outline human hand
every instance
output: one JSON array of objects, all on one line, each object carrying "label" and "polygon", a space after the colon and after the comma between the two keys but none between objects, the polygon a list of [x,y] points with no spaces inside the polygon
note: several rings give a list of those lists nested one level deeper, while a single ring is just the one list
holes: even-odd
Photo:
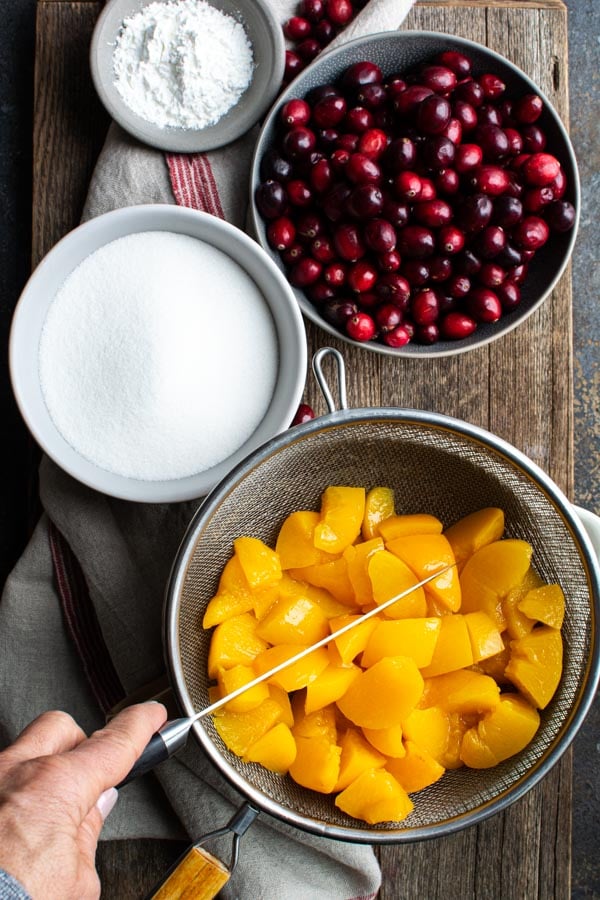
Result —
[{"label": "human hand", "polygon": [[118,795],[114,787],[127,775],[152,735],[166,720],[166,710],[160,703],[146,703],[127,708],[89,738],[68,714],[56,711],[44,713],[27,727],[10,747],[0,753],[0,866],[20,882],[34,900],[87,900],[100,896],[100,885],[95,866],[95,851],[101,828]]}]

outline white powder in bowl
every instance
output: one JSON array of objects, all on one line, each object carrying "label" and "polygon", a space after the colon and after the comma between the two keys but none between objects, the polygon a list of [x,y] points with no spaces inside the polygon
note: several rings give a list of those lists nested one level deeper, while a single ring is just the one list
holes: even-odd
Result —
[{"label": "white powder in bowl", "polygon": [[203,472],[227,458],[250,437],[264,418],[274,391],[278,368],[278,349],[275,328],[268,306],[256,284],[236,262],[215,247],[192,237],[166,232],[143,232],[120,238],[92,253],[69,275],[50,305],[40,338],[39,371],[42,393],[55,427],[77,452],[101,468],[131,478],[147,480],[172,480]]},{"label": "white powder in bowl", "polygon": [[115,86],[124,101],[131,110],[145,120],[160,127],[201,129],[215,123],[237,104],[251,82],[254,68],[253,51],[243,26],[232,17],[211,6],[204,0],[176,0],[176,2],[153,2],[125,20],[113,51]]}]

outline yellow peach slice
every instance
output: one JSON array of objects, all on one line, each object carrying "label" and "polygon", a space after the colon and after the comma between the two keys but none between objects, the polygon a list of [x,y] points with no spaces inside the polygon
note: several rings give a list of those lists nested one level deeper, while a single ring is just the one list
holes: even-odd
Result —
[{"label": "yellow peach slice", "polygon": [[428,514],[420,513],[418,514],[404,514],[391,516],[383,521],[379,527],[379,535],[383,538],[386,543],[391,540],[409,535],[424,534],[440,534],[443,529],[443,525],[441,521],[435,517]]},{"label": "yellow peach slice", "polygon": [[441,575],[427,584],[424,589],[426,593],[434,598],[450,611],[455,613],[461,606],[461,589],[453,551],[446,537],[442,534],[431,533],[426,535],[412,534],[386,541],[386,548],[408,565],[420,581],[445,568]]},{"label": "yellow peach slice", "polygon": [[384,769],[379,768],[368,770],[359,775],[349,786],[336,797],[335,805],[352,817],[362,819],[369,824],[376,824],[388,821],[402,821],[413,810],[413,804],[406,792],[391,774]]},{"label": "yellow peach slice", "polygon": [[518,610],[529,618],[542,623],[556,629],[560,629],[563,623],[565,611],[565,596],[559,584],[548,584],[528,591],[524,598],[517,605]]},{"label": "yellow peach slice", "polygon": [[339,777],[334,789],[336,792],[343,790],[363,772],[369,769],[379,768],[384,766],[386,762],[385,756],[377,751],[355,728],[349,728],[338,742],[341,750]]},{"label": "yellow peach slice", "polygon": [[426,679],[423,702],[428,706],[440,706],[449,713],[457,712],[463,714],[482,714],[493,710],[498,704],[500,697],[499,687],[491,677],[469,669],[460,669],[453,672]]},{"label": "yellow peach slice", "polygon": [[464,734],[460,756],[465,764],[473,768],[486,768],[497,764],[524,749],[534,736],[539,726],[540,718],[538,712],[523,698],[517,695],[504,695],[495,710],[483,717],[479,723]]},{"label": "yellow peach slice", "polygon": [[[329,658],[326,648],[322,647],[315,650],[270,678],[269,682],[278,685],[288,692],[302,689],[319,675],[328,666]],[[263,650],[254,661],[254,668],[258,676],[263,674],[294,656],[304,648],[299,645],[280,644]]]},{"label": "yellow peach slice", "polygon": [[339,779],[341,748],[322,737],[295,737],[297,755],[289,770],[290,776],[299,784],[307,788],[323,793],[332,793]]},{"label": "yellow peach slice", "polygon": [[316,679],[307,685],[305,707],[306,714],[323,708],[336,701],[343,696],[350,685],[359,674],[361,670],[358,666],[337,666],[330,664]]},{"label": "yellow peach slice", "polygon": [[502,600],[502,612],[506,621],[506,629],[510,638],[519,639],[532,631],[536,622],[519,609],[519,604],[531,590],[544,585],[543,580],[531,566],[522,580],[516,587],[512,588]]},{"label": "yellow peach slice", "polygon": [[268,644],[256,634],[257,620],[251,613],[245,613],[226,620],[217,626],[212,636],[209,649],[208,664],[208,674],[211,679],[216,678],[220,668],[228,669],[238,665],[246,665],[252,662],[258,655],[266,650]]},{"label": "yellow peach slice", "polygon": [[521,583],[530,566],[532,551],[531,545],[525,541],[514,539],[505,539],[486,545],[472,555],[466,563],[461,573],[460,580],[462,592],[462,613],[484,611],[495,623],[499,630],[506,628],[506,619],[502,609],[502,599],[513,589]]},{"label": "yellow peach slice", "polygon": [[368,564],[374,553],[385,550],[382,538],[376,538],[348,547],[342,552],[347,564],[348,575],[358,604],[362,606],[373,602],[373,590],[368,571]]},{"label": "yellow peach slice", "polygon": [[504,651],[504,643],[500,632],[490,617],[481,611],[464,614],[464,619],[468,630],[473,656],[474,664]]},{"label": "yellow peach slice", "polygon": [[249,748],[244,756],[244,761],[259,763],[270,770],[284,775],[293,763],[296,757],[296,742],[288,726],[281,722],[267,732],[253,744]]},{"label": "yellow peach slice", "polygon": [[431,663],[422,669],[422,674],[426,678],[446,673],[472,665],[473,657],[468,629],[463,615],[457,614],[440,617],[440,628]]},{"label": "yellow peach slice", "polygon": [[459,572],[463,567],[468,558],[484,546],[494,542],[500,540],[504,532],[504,513],[502,509],[491,507],[486,507],[465,516],[446,529],[444,533],[452,548],[455,556]]},{"label": "yellow peach slice", "polygon": [[329,633],[328,620],[320,608],[307,597],[299,595],[290,597],[284,597],[273,604],[263,619],[257,624],[256,632],[259,637],[271,644],[293,644],[310,645],[316,643]]},{"label": "yellow peach slice", "polygon": [[541,626],[518,640],[511,642],[511,658],[505,670],[505,674],[534,706],[543,710],[552,698],[558,686],[562,672],[562,662],[563,650],[561,632],[548,626]]},{"label": "yellow peach slice", "polygon": [[358,605],[348,573],[347,561],[342,557],[330,562],[298,569],[290,569],[289,574],[295,579],[326,590],[338,601],[347,606],[356,608]]},{"label": "yellow peach slice", "polygon": [[359,675],[352,683],[345,694],[337,703],[340,710],[353,723],[366,728],[383,729],[402,722],[418,702],[423,691],[423,680],[419,671],[413,660],[407,657],[396,656],[383,659]]},{"label": "yellow peach slice", "polygon": [[[220,697],[224,697],[247,684],[256,678],[256,674],[250,666],[237,665],[230,669],[219,669],[218,676],[218,683],[220,690]],[[225,709],[231,712],[246,712],[254,708],[264,701],[269,695],[269,689],[266,683],[261,683],[247,690],[226,704]]]},{"label": "yellow peach slice", "polygon": [[385,520],[394,514],[394,494],[393,490],[387,487],[374,487],[367,492],[365,506],[362,528],[361,528],[363,540],[367,541],[379,535],[378,526]]},{"label": "yellow peach slice", "polygon": [[365,489],[360,487],[340,486],[328,486],[322,494],[321,503],[320,518],[314,529],[313,541],[315,548],[334,554],[340,553],[348,546],[354,542],[360,533],[364,515],[365,503]]},{"label": "yellow peach slice", "polygon": [[[357,656],[364,651],[370,636],[379,621],[378,616],[373,616],[341,635],[332,642],[339,653],[340,665],[349,666]],[[354,621],[358,621],[362,616],[348,614],[343,616],[332,618],[329,623],[332,634]]]},{"label": "yellow peach slice", "polygon": [[388,551],[384,550],[372,556],[368,564],[368,573],[372,584],[374,601],[378,606],[404,591],[411,590],[406,596],[383,611],[384,615],[390,618],[408,618],[424,616],[427,610],[425,596],[422,586],[412,590],[418,583],[418,579],[408,565]]},{"label": "yellow peach slice", "polygon": [[362,731],[364,736],[369,743],[387,757],[396,758],[403,756],[405,753],[405,749],[403,741],[403,733],[401,725],[397,724],[384,729],[373,729],[363,728]]},{"label": "yellow peach slice", "polygon": [[440,630],[441,622],[440,618],[412,618],[378,622],[370,636],[362,657],[361,662],[362,667],[368,667],[386,656],[394,656],[398,655],[411,657],[419,668],[430,665]]},{"label": "yellow peach slice", "polygon": [[406,741],[405,747],[406,751],[404,757],[388,761],[385,768],[392,774],[408,794],[419,791],[439,780],[444,773],[445,768],[425,750],[411,741]]},{"label": "yellow peach slice", "polygon": [[262,702],[259,706],[245,713],[235,713],[224,711],[221,715],[215,716],[214,723],[216,730],[227,747],[239,756],[244,756],[252,745],[276,724],[280,721],[281,713],[281,706],[275,701],[269,697]]},{"label": "yellow peach slice", "polygon": [[242,536],[234,540],[235,553],[239,560],[240,565],[251,589],[263,589],[276,584],[281,580],[282,572],[278,555],[260,539],[248,536]]},{"label": "yellow peach slice", "polygon": [[320,519],[319,513],[313,511],[302,510],[291,513],[284,521],[277,536],[275,549],[280,559],[281,569],[286,570],[292,568],[300,568],[328,561],[328,554],[314,547],[314,529]]},{"label": "yellow peach slice", "polygon": [[429,754],[441,764],[448,745],[449,735],[449,722],[447,713],[439,707],[432,706],[426,709],[415,709],[403,720],[402,727],[405,740],[411,741]]}]

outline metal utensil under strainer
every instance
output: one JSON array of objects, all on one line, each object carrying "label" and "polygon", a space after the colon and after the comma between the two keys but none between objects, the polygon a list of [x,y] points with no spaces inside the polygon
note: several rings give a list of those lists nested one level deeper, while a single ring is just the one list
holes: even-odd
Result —
[{"label": "metal utensil under strainer", "polygon": [[[599,676],[598,598],[600,593],[598,563],[589,540],[569,501],[543,472],[516,449],[483,430],[448,417],[420,411],[383,408],[337,411],[330,394],[326,395],[332,413],[295,428],[267,443],[231,472],[203,504],[192,521],[175,562],[167,593],[166,643],[173,684],[183,710],[189,715],[208,704],[207,658],[210,635],[201,629],[203,610],[216,589],[219,574],[231,554],[233,538],[246,533],[272,544],[285,517],[295,509],[318,509],[322,491],[330,484],[394,487],[398,512],[430,512],[448,526],[464,515],[485,506],[497,506],[505,511],[507,535],[531,542],[535,567],[547,582],[561,584],[568,602],[563,630],[565,669],[556,695],[542,715],[541,728],[526,750],[492,769],[448,771],[440,781],[420,793],[413,812],[402,822],[369,827],[337,810],[331,797],[300,788],[292,779],[244,762],[224,747],[210,720],[195,724],[194,733],[215,765],[253,804],[295,826],[334,838],[369,843],[414,840],[448,833],[474,823],[507,806],[535,784],[559,758],[573,738],[589,707]],[[315,371],[322,383],[321,356],[326,353],[335,354],[343,386],[343,359],[327,347],[314,359]]]}]

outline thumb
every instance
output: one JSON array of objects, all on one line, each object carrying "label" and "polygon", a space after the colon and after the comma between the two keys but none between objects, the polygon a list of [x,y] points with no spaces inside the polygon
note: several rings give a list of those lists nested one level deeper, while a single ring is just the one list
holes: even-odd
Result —
[{"label": "thumb", "polygon": [[118,799],[118,792],[113,786],[103,792],[82,822],[80,828],[80,837],[83,852],[88,854],[93,858],[98,840],[105,820],[112,810]]}]

